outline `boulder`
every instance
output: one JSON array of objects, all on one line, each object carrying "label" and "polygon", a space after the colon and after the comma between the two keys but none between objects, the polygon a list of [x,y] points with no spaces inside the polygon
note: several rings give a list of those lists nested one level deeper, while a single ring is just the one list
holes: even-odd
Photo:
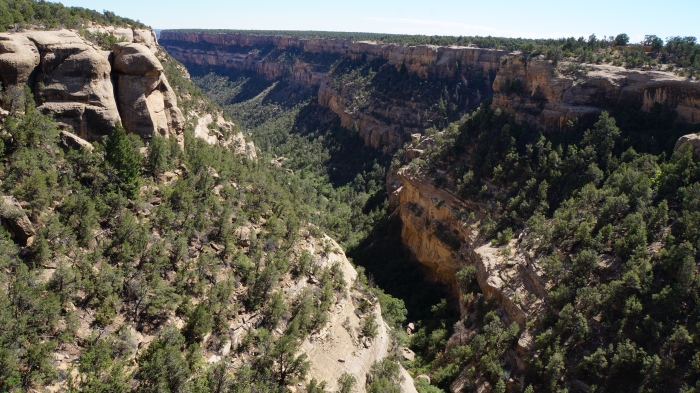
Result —
[{"label": "boulder", "polygon": [[133,43],[140,43],[147,47],[151,52],[156,53],[158,49],[157,47],[158,43],[155,34],[152,30],[148,29],[133,29]]},{"label": "boulder", "polygon": [[40,60],[39,52],[35,45],[26,37],[18,34],[0,34],[0,78],[3,88],[15,86],[21,86],[27,83],[30,75],[39,64]]},{"label": "boulder", "polygon": [[122,111],[123,124],[126,130],[139,135],[144,138],[149,138],[156,132],[163,136],[172,137],[177,137],[181,135],[184,129],[185,119],[177,105],[177,99],[165,76],[146,75],[142,76],[119,75],[118,97],[120,108],[130,108]]},{"label": "boulder", "polygon": [[431,380],[429,376],[425,374],[420,374],[422,375],[418,375],[415,379],[416,381],[423,380],[425,380],[429,385],[431,382]]},{"label": "boulder", "polygon": [[415,360],[415,353],[411,350],[407,348],[402,348],[401,350],[401,354],[404,360],[408,361],[412,361]]},{"label": "boulder", "polygon": [[0,200],[0,222],[12,235],[15,240],[24,245],[30,245],[36,232],[32,224],[16,199],[11,196],[3,196]]},{"label": "boulder", "polygon": [[130,43],[119,43],[114,46],[114,68],[117,73],[117,100],[122,111],[122,121],[126,130],[147,139],[152,137],[154,133],[169,137],[176,137],[181,135],[184,128],[185,119],[177,105],[177,98],[163,73],[163,68],[159,61],[147,47],[142,44]]},{"label": "boulder", "polygon": [[114,98],[110,63],[105,55],[84,42],[76,33],[65,30],[58,31],[35,31],[0,34],[0,78],[5,86],[14,86],[18,88],[26,84],[34,87],[34,96],[43,103],[39,108],[42,113],[53,115],[61,126],[70,129],[80,137],[89,141],[97,140],[110,132],[119,120],[119,115]]},{"label": "boulder", "polygon": [[681,146],[686,143],[690,143],[694,151],[694,155],[696,158],[700,158],[700,134],[689,134],[683,136],[679,138],[675,145],[674,150],[679,150]]},{"label": "boulder", "polygon": [[62,146],[68,149],[77,149],[75,150],[85,149],[92,152],[94,148],[90,143],[74,134],[67,131],[62,131],[59,133],[59,137]]},{"label": "boulder", "polygon": [[114,60],[114,69],[119,72],[128,75],[157,75],[163,72],[163,68],[160,62],[150,50],[145,45],[138,43],[118,43],[113,46]]}]

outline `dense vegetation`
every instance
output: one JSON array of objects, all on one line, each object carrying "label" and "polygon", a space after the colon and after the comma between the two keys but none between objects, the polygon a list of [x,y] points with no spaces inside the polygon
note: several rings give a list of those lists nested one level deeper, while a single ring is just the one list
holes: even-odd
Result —
[{"label": "dense vegetation", "polygon": [[[296,248],[302,226],[318,220],[313,209],[323,196],[303,181],[266,164],[248,161],[219,146],[211,146],[186,131],[184,152],[173,139],[154,138],[148,146],[145,158],[139,151],[143,142],[118,126],[103,145],[95,143],[95,150],[61,150],[54,121],[35,110],[33,98],[27,95],[26,104],[5,118],[0,148],[2,193],[20,199],[38,233],[26,248],[14,243],[6,229],[0,229],[0,285],[5,289],[0,297],[0,391],[25,391],[67,379],[71,389],[88,392],[158,391],[165,392],[282,391],[288,383],[304,378],[309,366],[303,355],[296,355],[299,344],[308,334],[323,326],[337,291],[344,288],[344,278],[337,265],[323,267],[317,258]],[[230,364],[229,358],[209,367],[201,356],[206,351],[216,351],[230,341],[229,324],[236,314],[261,314],[256,330],[231,350],[249,360],[241,367]],[[281,277],[315,276],[319,284],[289,300],[280,294]],[[73,376],[70,369],[56,369],[51,360],[53,352],[74,352],[80,346],[75,364],[80,374]],[[373,383],[392,387],[398,380],[389,362],[378,366]],[[360,280],[356,288],[390,302],[394,300]],[[147,350],[139,351],[134,335],[156,335]],[[366,315],[364,335],[376,334],[373,319]],[[261,225],[258,236],[252,228],[245,239],[236,229]],[[401,322],[405,316],[400,307],[386,310]],[[171,321],[180,317],[185,324],[179,330]],[[321,231],[313,225],[308,230],[318,239]],[[86,327],[101,333],[85,336]]]},{"label": "dense vegetation", "polygon": [[[435,142],[420,159],[414,160],[407,169],[434,178],[436,184],[450,189],[462,198],[483,201],[489,206],[481,218],[480,233],[498,245],[506,245],[515,234],[524,231],[516,247],[533,254],[545,270],[550,288],[547,313],[534,316],[527,326],[535,333],[535,357],[528,358],[524,386],[532,385],[536,391],[564,391],[575,388],[577,379],[601,392],[642,391],[696,391],[699,313],[697,263],[700,250],[700,207],[697,203],[700,189],[700,163],[689,145],[671,151],[679,135],[698,131],[698,127],[675,126],[661,106],[651,113],[617,113],[614,118],[605,112],[593,127],[581,133],[565,135],[545,135],[517,123],[500,111],[485,106],[465,120],[434,136]],[[474,367],[473,376],[486,375],[498,391],[510,374],[500,354],[514,343],[511,334],[497,333],[505,328],[495,316],[486,315],[476,323],[480,334],[467,345],[453,344],[436,357],[426,356],[419,363],[432,370],[438,381],[446,376],[450,382],[463,367]],[[462,272],[465,293],[469,293],[474,272],[467,268]],[[454,327],[455,331],[471,327],[475,320],[470,317]],[[480,302],[472,303],[481,316],[489,309]],[[414,348],[425,348],[422,338],[414,338]]]},{"label": "dense vegetation", "polygon": [[319,193],[318,200],[311,203],[324,229],[345,247],[352,247],[367,235],[376,221],[384,215],[385,192],[383,184],[388,158],[365,146],[361,138],[347,132],[329,110],[321,107],[312,100],[310,94],[288,85],[286,81],[265,81],[258,77],[245,75],[235,78],[207,72],[204,76],[194,78],[195,82],[206,93],[210,93],[233,119],[250,133],[252,139],[262,150],[266,161],[275,159],[285,169],[290,172],[289,176],[299,183],[312,194]]},{"label": "dense vegetation", "polygon": [[0,25],[3,29],[12,28],[15,23],[20,26],[35,25],[42,26],[49,29],[58,28],[78,28],[83,26],[88,22],[104,25],[131,27],[146,27],[143,23],[119,16],[109,11],[100,12],[80,7],[67,7],[60,3],[49,2],[42,0],[0,0]]}]

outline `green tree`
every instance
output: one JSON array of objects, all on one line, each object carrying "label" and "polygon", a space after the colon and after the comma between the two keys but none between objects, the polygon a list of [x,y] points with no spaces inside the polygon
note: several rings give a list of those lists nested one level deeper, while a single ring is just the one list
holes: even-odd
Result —
[{"label": "green tree", "polygon": [[135,376],[139,383],[136,391],[147,393],[172,393],[184,391],[185,383],[190,376],[191,372],[187,363],[180,350],[184,344],[184,338],[175,326],[167,326],[160,332],[158,336],[138,360],[139,369]]},{"label": "green tree", "polygon": [[108,138],[105,144],[106,160],[113,170],[120,187],[128,196],[133,197],[139,189],[140,182],[139,178],[142,162],[142,158],[140,154],[132,145],[122,125],[118,123]]},{"label": "green tree", "polygon": [[614,42],[616,46],[625,46],[629,43],[630,39],[628,35],[624,33],[620,34],[619,34],[615,37]]},{"label": "green tree", "polygon": [[155,132],[148,146],[147,157],[147,168],[154,178],[161,174],[169,169],[169,148],[168,143],[165,138],[156,133]]}]

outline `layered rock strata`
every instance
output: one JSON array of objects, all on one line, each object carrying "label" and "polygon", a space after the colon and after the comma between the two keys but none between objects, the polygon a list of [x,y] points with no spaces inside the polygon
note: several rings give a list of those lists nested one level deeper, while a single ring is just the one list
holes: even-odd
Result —
[{"label": "layered rock strata", "polygon": [[678,121],[686,123],[700,123],[700,82],[677,76],[668,72],[634,70],[608,65],[561,63],[555,66],[552,62],[539,58],[530,59],[519,52],[502,57],[500,68],[493,84],[493,105],[504,110],[515,117],[516,121],[529,124],[551,132],[567,131],[576,119],[596,118],[604,110],[614,110],[629,109],[650,112],[656,104],[666,105],[676,112]]},{"label": "layered rock strata", "polygon": [[[161,32],[161,43],[177,58],[176,54],[183,56],[185,62],[201,65],[235,67],[246,65],[247,69],[254,69],[260,60],[256,51],[231,50],[231,48],[267,48],[272,47],[282,50],[297,50],[301,52],[347,56],[353,59],[366,59],[381,58],[398,67],[405,65],[407,70],[423,77],[432,75],[442,78],[452,78],[467,77],[483,72],[497,71],[500,59],[507,51],[455,46],[448,47],[429,45],[409,46],[337,39],[307,39],[294,37],[235,34],[224,34],[170,30]],[[177,48],[179,43],[196,44],[205,48],[199,51],[184,51]]]},{"label": "layered rock strata", "polygon": [[387,182],[391,187],[388,191],[392,194],[396,208],[394,213],[402,222],[402,240],[417,260],[426,266],[435,279],[447,284],[456,295],[461,295],[456,276],[457,271],[468,265],[476,266],[476,277],[481,290],[487,299],[494,299],[503,310],[509,321],[517,323],[524,328],[529,315],[543,307],[542,301],[547,295],[541,269],[525,254],[518,251],[514,240],[510,246],[516,251],[511,255],[504,255],[501,247],[495,247],[479,238],[476,224],[468,225],[465,219],[472,212],[477,217],[483,216],[485,206],[459,198],[448,190],[433,186],[429,180],[405,167],[391,174]]},{"label": "layered rock strata", "polygon": [[[176,59],[190,66],[219,67],[253,72],[269,80],[284,78],[318,92],[318,101],[320,105],[328,107],[340,117],[342,125],[349,129],[357,129],[366,144],[390,153],[401,147],[410,133],[421,132],[426,119],[421,116],[433,104],[419,101],[393,99],[389,102],[375,102],[362,109],[355,108],[350,104],[354,99],[353,90],[347,86],[336,86],[329,74],[331,64],[341,58],[363,61],[377,59],[425,78],[440,78],[460,82],[467,88],[471,80],[485,79],[487,92],[499,65],[499,59],[508,52],[468,47],[406,46],[335,39],[303,39],[290,37],[231,34],[197,33],[178,31],[162,31],[161,42]],[[292,56],[271,56],[272,51],[288,52]],[[471,105],[477,105],[481,100],[472,100]]]},{"label": "layered rock strata", "polygon": [[341,119],[343,125],[348,128],[356,127],[368,145],[388,151],[399,149],[410,132],[422,132],[420,114],[426,110],[426,102],[388,102],[367,109],[356,111],[349,104],[353,96],[330,85],[323,64],[305,62],[298,59],[286,63],[275,56],[265,56],[272,49],[298,54],[318,54],[370,61],[377,58],[425,78],[463,79],[471,90],[476,87],[468,81],[483,77],[489,87],[478,101],[493,98],[493,106],[504,110],[520,121],[549,132],[567,131],[576,125],[596,118],[604,110],[613,111],[628,109],[651,112],[655,104],[667,105],[676,112],[678,122],[700,123],[700,83],[668,72],[632,70],[608,65],[561,63],[557,65],[540,57],[532,58],[520,53],[467,47],[407,46],[335,39],[306,39],[293,37],[178,31],[162,31],[161,40],[175,58],[187,64],[211,67],[223,67],[255,72],[269,79],[286,78],[305,85],[319,88],[319,103],[332,109]]}]

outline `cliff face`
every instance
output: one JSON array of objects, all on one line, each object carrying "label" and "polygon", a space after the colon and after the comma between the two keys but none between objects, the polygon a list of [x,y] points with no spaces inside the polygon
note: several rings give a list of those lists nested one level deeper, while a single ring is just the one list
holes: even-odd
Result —
[{"label": "cliff face", "polygon": [[[333,83],[331,65],[340,59],[362,62],[379,61],[423,78],[453,81],[467,91],[471,82],[478,80],[485,92],[484,96],[490,95],[490,86],[499,64],[499,59],[507,52],[466,47],[406,46],[334,39],[303,39],[290,37],[229,34],[196,33],[176,31],[162,31],[161,42],[174,57],[185,64],[206,67],[223,67],[236,70],[253,72],[269,80],[284,78],[318,92],[318,104],[328,107],[340,117],[342,125],[350,130],[356,128],[367,144],[389,153],[401,147],[411,133],[420,132],[431,125],[424,114],[435,103],[416,100],[412,97],[390,98],[374,96],[368,105],[359,109],[351,105],[356,95],[350,84]],[[477,93],[471,99],[465,95],[458,99],[460,107],[474,107],[480,103],[481,94]]]},{"label": "cliff face", "polygon": [[81,38],[77,33],[68,30],[52,31],[31,31],[0,34],[0,80],[5,91],[10,97],[19,97],[24,85],[30,86],[40,111],[54,116],[61,126],[89,141],[99,140],[109,133],[120,120],[128,131],[149,139],[154,133],[182,138],[184,119],[178,107],[175,96],[164,75],[162,66],[153,54],[155,46],[154,38],[143,32],[131,32],[131,42],[118,43],[111,51],[104,51]]},{"label": "cliff face", "polygon": [[[426,77],[433,75],[442,78],[466,77],[483,72],[497,71],[500,57],[508,53],[504,51],[465,47],[443,47],[426,45],[414,46],[406,46],[368,42],[356,42],[338,39],[304,39],[292,37],[201,33],[174,31],[162,31],[161,42],[170,51],[171,47],[175,48],[179,42],[194,44],[215,45],[216,49],[206,51],[205,61],[210,65],[227,66],[236,63],[237,56],[226,57],[227,48],[234,47],[264,48],[273,47],[282,50],[294,49],[304,52],[342,55],[355,59],[366,59],[381,58],[398,67],[405,65],[408,71]],[[247,58],[256,61],[255,53],[245,53]],[[192,59],[200,56],[192,55]]]},{"label": "cliff face", "polygon": [[381,60],[424,78],[463,79],[465,87],[474,90],[474,78],[484,78],[488,88],[470,103],[476,106],[482,99],[493,98],[493,105],[506,111],[518,120],[550,132],[566,131],[570,121],[594,119],[604,110],[632,109],[650,112],[656,104],[666,104],[678,114],[677,121],[692,123],[700,122],[700,83],[665,72],[632,70],[606,65],[585,64],[581,67],[562,62],[557,66],[541,58],[528,58],[520,53],[464,47],[406,46],[334,39],[304,39],[291,37],[163,31],[161,40],[175,58],[188,64],[223,67],[252,71],[268,79],[288,78],[292,81],[318,89],[319,103],[332,109],[341,119],[343,125],[348,128],[356,126],[368,145],[388,151],[398,150],[411,132],[421,132],[426,123],[420,117],[427,107],[426,102],[405,100],[384,102],[389,109],[379,105],[357,111],[348,104],[353,100],[342,88],[334,88],[328,83],[327,64],[296,59],[283,61],[274,56],[266,56],[268,50],[286,51],[298,54],[319,54],[364,61]]},{"label": "cliff face", "polygon": [[588,117],[596,117],[604,110],[630,109],[650,112],[655,104],[666,104],[678,114],[677,121],[689,123],[700,123],[700,82],[676,76],[667,72],[630,70],[620,67],[605,65],[585,64],[580,67],[575,67],[569,64],[554,65],[550,62],[540,59],[528,59],[520,54],[511,54],[501,59],[501,65],[493,85],[494,95],[493,104],[513,115],[517,121],[527,123],[548,131],[566,131],[568,121]]},{"label": "cliff face", "polygon": [[539,277],[541,272],[538,266],[525,255],[517,252],[512,256],[505,257],[499,253],[500,249],[479,238],[477,228],[466,224],[465,215],[473,212],[478,217],[483,215],[485,207],[468,200],[462,200],[448,190],[434,187],[428,179],[403,168],[391,175],[388,183],[396,185],[390,192],[394,193],[396,208],[394,212],[402,221],[402,240],[416,259],[427,267],[436,279],[449,285],[455,293],[460,295],[456,277],[457,271],[466,266],[476,266],[476,279],[485,297],[494,299],[505,312],[509,319],[524,328],[528,315],[541,307],[541,300],[530,301],[532,293],[538,299],[546,298],[546,291]]}]

